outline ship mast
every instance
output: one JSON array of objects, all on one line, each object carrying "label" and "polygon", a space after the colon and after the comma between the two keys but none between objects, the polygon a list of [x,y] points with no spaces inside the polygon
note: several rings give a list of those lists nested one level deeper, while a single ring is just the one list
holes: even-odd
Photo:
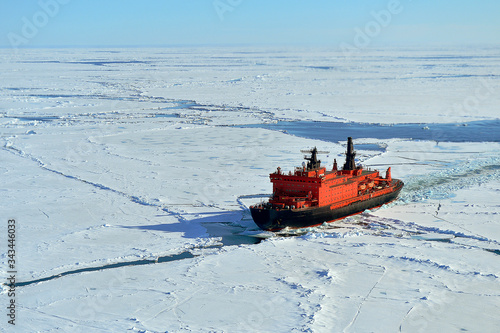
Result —
[{"label": "ship mast", "polygon": [[321,161],[317,159],[317,154],[318,152],[316,147],[315,147],[310,151],[309,152],[311,153],[311,157],[305,156],[304,158],[309,161],[307,164],[307,171],[319,169]]},{"label": "ship mast", "polygon": [[345,163],[343,167],[343,170],[353,170],[356,168],[355,165],[355,156],[356,154],[353,147],[352,137],[348,137],[347,150],[346,155],[346,159]]},{"label": "ship mast", "polygon": [[319,170],[321,166],[321,160],[317,160],[317,154],[323,154],[330,153],[327,151],[318,151],[316,147],[312,148],[314,149],[308,150],[301,150],[301,152],[311,154],[311,156],[304,156],[304,158],[308,161],[306,166],[306,170],[309,171]]}]

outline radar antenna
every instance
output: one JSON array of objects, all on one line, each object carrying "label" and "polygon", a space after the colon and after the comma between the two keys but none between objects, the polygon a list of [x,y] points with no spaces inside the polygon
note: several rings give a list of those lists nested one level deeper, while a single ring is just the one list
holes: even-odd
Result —
[{"label": "radar antenna", "polygon": [[330,152],[326,151],[318,151],[316,147],[312,148],[314,149],[308,150],[301,150],[302,153],[308,153],[312,155],[310,156],[304,156],[304,159],[308,161],[306,166],[308,171],[316,170],[320,168],[321,160],[317,160],[317,154],[326,154]]}]

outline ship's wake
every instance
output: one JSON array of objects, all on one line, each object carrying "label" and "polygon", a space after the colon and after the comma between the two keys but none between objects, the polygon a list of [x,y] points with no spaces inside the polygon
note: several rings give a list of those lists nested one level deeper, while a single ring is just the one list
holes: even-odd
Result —
[{"label": "ship's wake", "polygon": [[[472,248],[479,248],[496,254],[500,253],[500,243],[487,237],[475,233],[461,226],[456,226],[452,221],[448,221],[436,215],[432,215],[434,219],[449,223],[438,226],[425,226],[413,221],[405,221],[398,219],[378,216],[373,214],[374,210],[368,210],[360,214],[348,217],[338,221],[331,222],[315,227],[299,229],[293,229],[287,228],[273,234],[273,236],[284,237],[329,238],[338,238],[355,237],[365,235],[371,235],[383,237],[410,238],[415,240],[449,242],[456,244],[463,244]],[[454,197],[457,191],[490,182],[496,180],[500,180],[500,158],[495,157],[485,159],[470,161],[455,164],[453,168],[446,169],[432,174],[417,176],[405,179],[405,186],[398,200],[385,205],[377,209],[384,209],[400,205],[414,204],[431,200],[442,200]],[[443,228],[444,225],[453,229]]]},{"label": "ship's wake", "polygon": [[452,168],[445,169],[431,174],[416,176],[405,179],[405,185],[398,199],[394,204],[403,204],[411,202],[420,202],[429,199],[445,199],[453,197],[456,191],[489,182],[493,180],[500,180],[500,158],[496,157],[491,157],[486,159],[467,161],[457,164]]}]

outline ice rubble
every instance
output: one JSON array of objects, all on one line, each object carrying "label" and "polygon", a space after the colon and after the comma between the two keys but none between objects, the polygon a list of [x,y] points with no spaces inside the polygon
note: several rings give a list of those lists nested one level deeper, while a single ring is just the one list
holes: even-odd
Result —
[{"label": "ice rubble", "polygon": [[[258,234],[245,207],[271,193],[267,175],[278,166],[291,170],[297,163],[299,149],[312,146],[331,151],[328,164],[345,150],[340,144],[302,138],[256,128],[233,128],[226,125],[270,122],[282,119],[343,120],[393,123],[409,121],[442,122],[497,118],[499,78],[490,73],[498,68],[495,50],[448,50],[420,50],[372,51],[347,60],[334,51],[267,50],[245,53],[229,49],[158,49],[154,50],[119,50],[109,54],[92,50],[25,50],[14,58],[2,50],[1,133],[2,213],[18,220],[18,281],[29,281],[78,269],[161,257],[190,251],[197,257],[166,263],[122,267],[74,274],[18,288],[19,328],[26,331],[62,331],[221,332],[432,331],[469,330],[494,331],[500,324],[499,269],[495,263],[500,249],[498,143],[455,143],[403,140],[368,140],[386,147],[385,153],[365,151],[358,156],[365,165],[393,164],[393,174],[408,183],[399,202],[315,229],[271,237],[257,245],[221,246],[223,235],[209,234],[203,223],[225,223],[223,228],[253,235]],[[127,59],[143,59],[148,61],[127,63]],[[5,303],[5,288],[0,296]]]}]

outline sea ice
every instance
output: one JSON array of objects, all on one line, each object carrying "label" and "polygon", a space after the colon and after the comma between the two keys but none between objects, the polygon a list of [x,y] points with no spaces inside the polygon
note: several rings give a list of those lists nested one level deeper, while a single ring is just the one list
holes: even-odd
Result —
[{"label": "sea ice", "polygon": [[[2,220],[17,219],[17,281],[29,283],[16,289],[19,314],[17,328],[23,331],[258,332],[385,332],[468,331],[495,332],[500,325],[499,269],[496,264],[500,251],[499,142],[475,142],[459,143],[397,139],[363,138],[355,141],[385,148],[374,150],[360,148],[357,162],[382,171],[392,165],[392,175],[407,183],[399,200],[388,205],[312,229],[273,234],[260,232],[252,221],[247,206],[265,199],[271,192],[268,174],[276,169],[291,170],[301,162],[300,149],[314,147],[331,152],[320,159],[330,168],[334,158],[341,159],[345,149],[344,142],[308,139],[281,131],[233,126],[276,122],[281,120],[358,121],[371,123],[446,122],[498,119],[498,49],[368,50],[348,59],[331,50],[282,50],[256,49],[246,53],[233,49],[179,49],[137,50],[22,50],[14,57],[7,50],[1,51],[0,159]],[[2,248],[0,277],[5,281],[7,252]],[[0,302],[7,305],[6,285],[2,286]],[[162,262],[168,255],[178,260]],[[6,223],[0,229],[6,236]],[[147,264],[133,265],[147,259]]]}]

